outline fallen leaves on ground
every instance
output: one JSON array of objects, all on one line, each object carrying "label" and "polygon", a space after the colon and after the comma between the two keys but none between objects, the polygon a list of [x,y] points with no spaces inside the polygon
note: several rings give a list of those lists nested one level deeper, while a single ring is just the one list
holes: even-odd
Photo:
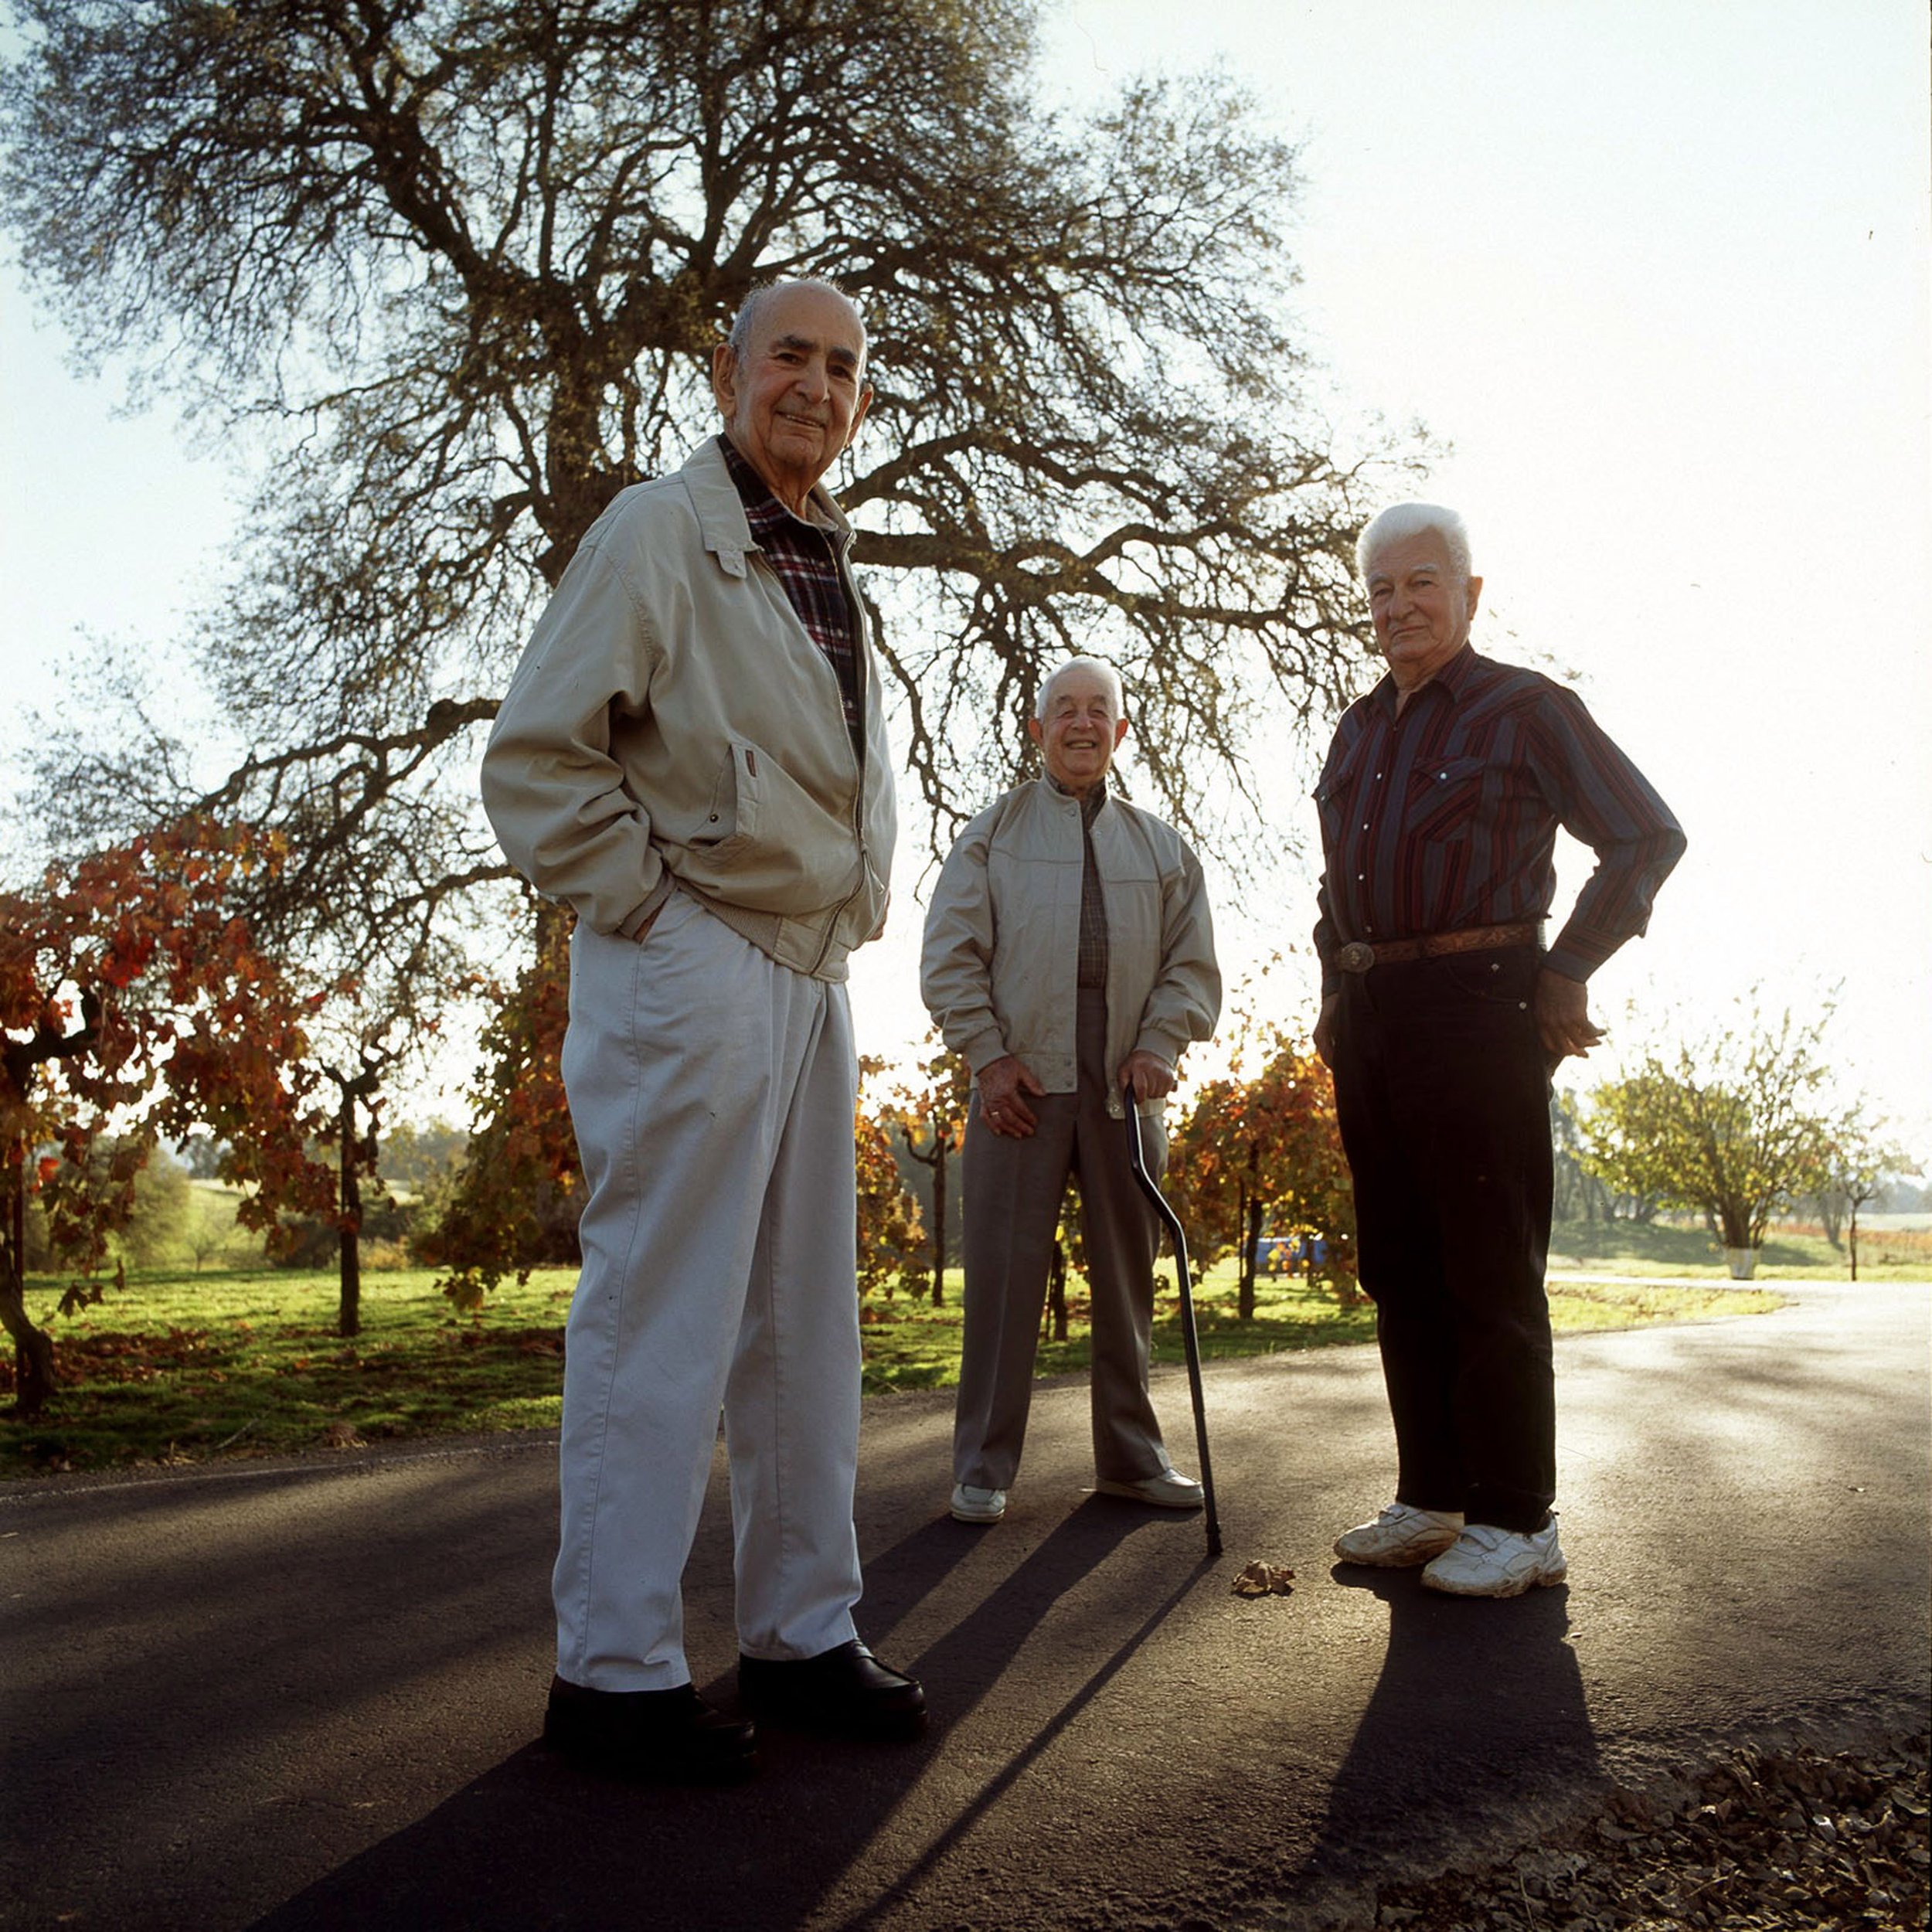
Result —
[{"label": "fallen leaves on ground", "polygon": [[1380,1889],[1374,1925],[1425,1932],[1502,1932],[1502,1928],[1550,1928],[1552,1932],[1923,1932],[1928,1907],[1927,1738],[1923,1736],[1860,1753],[1740,1750],[1666,1794],[1620,1789],[1595,1819],[1567,1827],[1488,1869]]},{"label": "fallen leaves on ground", "polygon": [[[165,1334],[85,1331],[61,1334],[56,1345],[56,1371],[63,1386],[85,1384],[116,1385],[151,1382],[161,1375],[192,1369],[206,1369],[209,1364],[227,1360],[232,1351],[212,1338],[209,1331],[170,1328]],[[12,1393],[15,1384],[15,1366],[11,1355],[0,1361],[0,1395]]]},{"label": "fallen leaves on ground", "polygon": [[1233,1580],[1231,1587],[1233,1594],[1252,1598],[1272,1594],[1286,1596],[1292,1594],[1295,1571],[1291,1568],[1273,1565],[1259,1560],[1249,1563]]}]

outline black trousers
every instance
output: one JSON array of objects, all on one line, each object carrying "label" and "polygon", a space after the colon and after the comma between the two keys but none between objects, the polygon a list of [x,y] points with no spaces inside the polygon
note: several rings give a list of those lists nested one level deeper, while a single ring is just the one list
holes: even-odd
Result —
[{"label": "black trousers", "polygon": [[1553,1193],[1548,1068],[1531,1009],[1540,951],[1526,946],[1385,965],[1344,978],[1335,1043],[1338,1114],[1357,1201],[1359,1279],[1376,1306],[1378,1335],[1399,1452],[1397,1501],[1517,1531],[1542,1528],[1555,1492],[1553,1367],[1545,1277]]}]

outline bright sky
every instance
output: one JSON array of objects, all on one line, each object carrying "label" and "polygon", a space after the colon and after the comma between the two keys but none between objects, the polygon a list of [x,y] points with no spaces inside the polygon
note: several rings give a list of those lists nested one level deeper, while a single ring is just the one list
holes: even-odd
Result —
[{"label": "bright sky", "polygon": [[[1874,1094],[1932,1158],[1932,684],[1924,662],[1932,597],[1927,19],[1922,0],[1071,0],[1049,38],[1049,79],[1076,98],[1147,69],[1224,60],[1303,147],[1305,192],[1285,216],[1304,277],[1294,299],[1335,385],[1338,420],[1420,418],[1449,449],[1429,488],[1468,518],[1485,587],[1478,648],[1560,665],[1679,814],[1692,842],[1651,927],[1597,978],[1594,1002],[1614,1027],[1634,998],[1697,1038],[1755,980],[1777,1005],[1843,981],[1838,1045],[1849,1084]],[[60,655],[79,628],[151,653],[210,577],[232,512],[219,468],[192,457],[170,420],[113,417],[117,386],[69,377],[56,332],[31,325],[11,274],[0,285],[0,340],[9,375],[0,424],[0,573],[9,606],[0,665],[15,702],[57,702]],[[919,1031],[914,917],[855,971],[854,1005],[866,1049],[895,1054]],[[1306,942],[1311,893],[1291,881],[1277,906],[1219,903],[1230,980],[1275,946]],[[0,719],[0,761],[26,743],[17,709]]]}]

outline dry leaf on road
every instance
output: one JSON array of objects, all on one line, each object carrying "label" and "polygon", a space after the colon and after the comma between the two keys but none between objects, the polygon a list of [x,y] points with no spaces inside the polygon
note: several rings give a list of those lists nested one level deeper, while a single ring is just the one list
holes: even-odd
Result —
[{"label": "dry leaf on road", "polygon": [[1247,1597],[1257,1597],[1270,1594],[1286,1596],[1292,1594],[1295,1572],[1291,1568],[1272,1565],[1259,1560],[1249,1563],[1233,1581],[1231,1593]]}]

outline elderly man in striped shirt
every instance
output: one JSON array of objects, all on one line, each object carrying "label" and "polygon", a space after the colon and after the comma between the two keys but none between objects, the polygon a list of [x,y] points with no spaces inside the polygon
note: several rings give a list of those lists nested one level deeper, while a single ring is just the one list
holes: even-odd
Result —
[{"label": "elderly man in striped shirt", "polygon": [[[1355,1183],[1361,1283],[1372,1300],[1399,1457],[1394,1502],[1335,1543],[1343,1560],[1382,1566],[1423,1566],[1423,1585],[1456,1596],[1511,1597],[1565,1576],[1556,1523],[1553,1355],[1544,1277],[1553,1193],[1548,1080],[1556,1063],[1601,1038],[1587,1012],[1587,977],[1628,938],[1645,930],[1655,894],[1685,848],[1682,832],[1659,796],[1570,692],[1539,675],[1485,659],[1468,642],[1481,590],[1461,519],[1440,506],[1408,502],[1383,511],[1362,534],[1356,554],[1388,675],[1342,716],[1317,789],[1325,859],[1315,934],[1324,992],[1314,1043],[1335,1074],[1340,1125]],[[1560,825],[1594,850],[1598,863],[1553,944],[1544,951],[1542,923],[1554,899],[1554,836]]]}]

